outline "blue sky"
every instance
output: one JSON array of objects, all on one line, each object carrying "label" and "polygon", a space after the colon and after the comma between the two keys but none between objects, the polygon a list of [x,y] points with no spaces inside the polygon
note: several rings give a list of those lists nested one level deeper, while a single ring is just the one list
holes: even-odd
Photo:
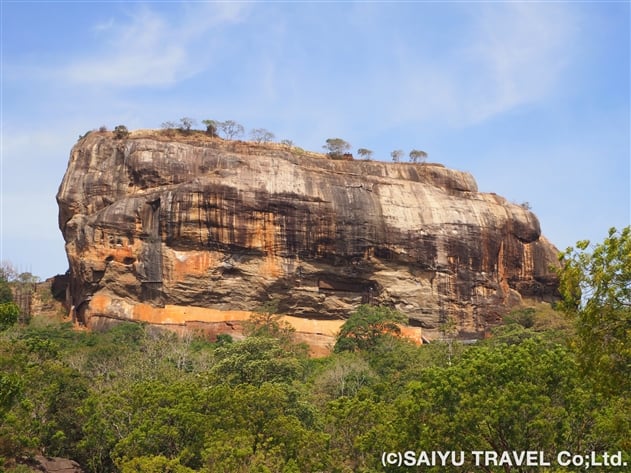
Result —
[{"label": "blue sky", "polygon": [[357,148],[371,148],[378,159],[388,160],[393,149],[423,149],[432,161],[473,173],[481,191],[495,192],[514,202],[529,202],[541,222],[543,233],[562,250],[580,239],[603,240],[610,226],[622,227],[631,223],[630,126],[630,2],[102,2],[0,1],[2,21],[2,220],[0,258],[44,278],[67,270],[63,241],[57,226],[56,193],[64,173],[70,150],[80,134],[99,127],[159,128],[162,123],[182,118],[235,120],[248,129],[263,127],[305,149],[321,151],[326,138],[341,137]]}]

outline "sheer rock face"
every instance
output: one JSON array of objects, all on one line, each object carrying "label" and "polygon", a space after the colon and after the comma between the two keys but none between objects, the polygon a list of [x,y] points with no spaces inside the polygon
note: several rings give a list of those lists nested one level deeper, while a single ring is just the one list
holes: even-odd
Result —
[{"label": "sheer rock face", "polygon": [[334,161],[323,156],[277,145],[183,137],[166,141],[157,133],[135,133],[126,139],[116,140],[108,133],[91,133],[74,147],[58,193],[59,219],[70,265],[70,297],[79,321],[89,324],[96,317],[147,320],[156,323],[183,324],[186,320],[171,320],[167,308],[192,306],[217,311],[252,311],[271,298],[279,299],[281,312],[310,319],[341,319],[363,301],[395,306],[431,334],[446,320],[454,320],[462,334],[481,333],[525,297],[553,299],[557,282],[548,267],[556,262],[556,249],[541,235],[539,222],[531,212],[496,195],[478,192],[473,176],[434,164],[394,164],[371,161]]}]

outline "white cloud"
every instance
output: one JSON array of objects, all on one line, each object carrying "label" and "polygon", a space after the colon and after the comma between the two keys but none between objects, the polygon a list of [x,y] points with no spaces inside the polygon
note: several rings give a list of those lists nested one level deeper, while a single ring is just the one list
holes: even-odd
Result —
[{"label": "white cloud", "polygon": [[95,24],[92,29],[96,32],[98,33],[110,30],[112,29],[115,23],[115,21],[113,17],[112,17],[107,20],[102,21]]},{"label": "white cloud", "polygon": [[212,3],[187,5],[183,18],[179,21],[145,7],[138,9],[129,15],[129,21],[123,23],[112,19],[95,23],[92,29],[98,36],[103,38],[106,48],[88,57],[82,57],[62,67],[59,72],[64,79],[76,84],[119,87],[154,86],[167,86],[192,76],[207,67],[213,44],[204,44],[192,52],[196,40],[213,29],[240,21],[248,5],[241,3]]},{"label": "white cloud", "polygon": [[575,58],[574,39],[576,32],[576,19],[564,4],[493,3],[477,5],[470,12],[470,23],[463,26],[462,37],[449,48],[443,48],[440,55],[432,55],[431,51],[406,43],[400,43],[394,51],[399,66],[378,79],[384,83],[397,84],[397,90],[387,114],[399,122],[414,120],[438,122],[460,127],[474,124],[512,110],[519,106],[539,102],[554,93],[567,63]]},{"label": "white cloud", "polygon": [[478,121],[521,105],[544,99],[549,94],[553,92],[569,59],[568,55],[572,55],[573,36],[575,32],[574,19],[563,5],[547,4],[506,3],[502,4],[484,5],[475,21],[474,34],[478,37],[466,51],[467,63],[473,67],[473,82],[464,90],[470,93],[480,92],[476,99],[464,101],[463,113],[470,121]]}]

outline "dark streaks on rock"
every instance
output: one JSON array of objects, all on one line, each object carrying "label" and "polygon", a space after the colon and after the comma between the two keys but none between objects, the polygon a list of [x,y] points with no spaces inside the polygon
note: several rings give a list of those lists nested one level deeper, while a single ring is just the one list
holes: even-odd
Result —
[{"label": "dark streaks on rock", "polygon": [[75,146],[58,193],[59,224],[65,239],[70,266],[70,304],[81,310],[87,323],[91,316],[134,318],[137,302],[159,307],[175,304],[226,310],[253,310],[272,297],[280,300],[282,309],[299,316],[339,319],[363,302],[388,304],[404,312],[417,325],[434,331],[448,318],[455,320],[463,333],[481,333],[524,297],[551,301],[556,295],[556,279],[549,266],[556,263],[556,250],[541,234],[540,224],[533,213],[496,195],[479,193],[472,175],[433,164],[395,164],[372,161],[334,161],[314,153],[295,154],[281,145],[223,141],[219,139],[164,141],[155,133],[135,132],[121,143],[105,133],[92,133]]}]

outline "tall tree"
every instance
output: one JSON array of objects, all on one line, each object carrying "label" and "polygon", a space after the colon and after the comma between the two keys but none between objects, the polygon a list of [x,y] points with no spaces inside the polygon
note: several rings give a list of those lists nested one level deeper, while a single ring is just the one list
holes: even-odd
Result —
[{"label": "tall tree", "polygon": [[404,315],[397,311],[387,307],[367,305],[361,305],[347,320],[341,327],[334,349],[336,352],[347,351],[362,350],[374,348],[384,337],[393,336],[399,336],[401,332],[398,324],[407,323],[407,319]]},{"label": "tall tree", "polygon": [[335,159],[340,158],[343,154],[351,149],[351,144],[340,138],[330,138],[326,140],[326,144],[322,147],[327,150],[327,153],[330,157]]},{"label": "tall tree", "polygon": [[8,280],[0,273],[0,304],[6,303],[13,302],[13,294]]},{"label": "tall tree", "polygon": [[631,392],[631,225],[618,232],[615,228],[611,228],[607,238],[600,244],[595,245],[590,252],[590,241],[578,241],[575,248],[570,247],[561,255],[560,284],[559,288],[563,298],[562,309],[575,319],[578,337],[578,354],[582,367],[596,379],[599,387],[605,391],[622,392]]},{"label": "tall tree", "polygon": [[249,337],[242,341],[222,346],[216,349],[214,353],[216,362],[209,373],[217,380],[235,385],[247,383],[255,385],[260,385],[266,382],[276,383],[283,382],[289,382],[300,377],[303,371],[303,366],[300,358],[293,353],[285,349],[277,339],[264,337]]},{"label": "tall tree", "polygon": [[[388,423],[392,426],[373,438],[396,440],[392,446],[382,441],[383,450],[413,450],[418,451],[445,450],[464,451],[485,450],[498,452],[535,450],[557,452],[563,449],[578,451],[587,439],[585,426],[589,421],[589,412],[582,407],[589,404],[589,394],[581,390],[582,381],[571,353],[564,346],[551,344],[539,338],[531,338],[517,345],[477,346],[467,350],[461,359],[452,366],[443,368],[430,368],[423,371],[417,380],[409,383],[402,394],[395,400],[395,411],[398,417]],[[416,471],[458,472],[463,471],[504,471],[529,472],[538,470],[524,467],[483,469],[467,463],[473,459],[469,454],[465,459],[465,465],[422,469]]]},{"label": "tall tree", "polygon": [[20,314],[20,309],[15,303],[11,302],[0,303],[0,331],[5,330],[17,322]]}]

